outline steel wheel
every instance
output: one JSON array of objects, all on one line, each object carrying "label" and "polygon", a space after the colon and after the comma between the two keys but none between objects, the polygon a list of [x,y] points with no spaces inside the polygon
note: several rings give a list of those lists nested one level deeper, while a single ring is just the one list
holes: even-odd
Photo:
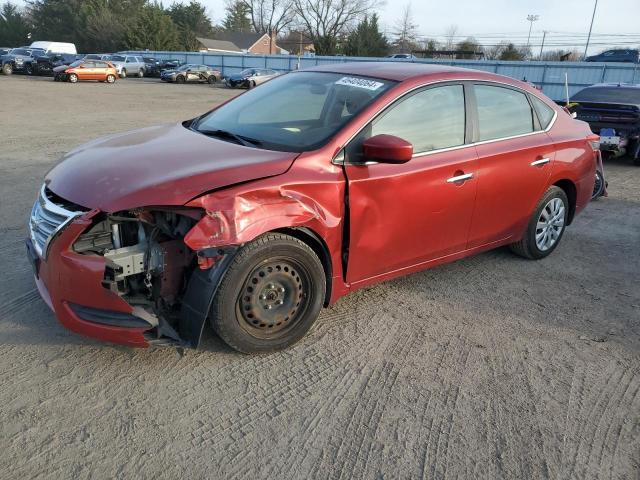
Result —
[{"label": "steel wheel", "polygon": [[242,328],[248,333],[256,338],[269,339],[277,337],[294,327],[299,320],[304,314],[308,305],[308,291],[310,282],[308,273],[302,265],[290,258],[277,258],[258,266],[246,280],[237,303],[237,318]]},{"label": "steel wheel", "polygon": [[541,251],[546,251],[553,247],[560,237],[565,225],[565,205],[561,198],[553,198],[543,208],[537,221],[535,238],[537,248]]}]

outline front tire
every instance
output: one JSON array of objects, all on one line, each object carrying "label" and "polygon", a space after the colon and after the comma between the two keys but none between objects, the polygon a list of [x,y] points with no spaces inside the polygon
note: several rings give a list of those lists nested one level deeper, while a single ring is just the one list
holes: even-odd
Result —
[{"label": "front tire", "polygon": [[520,241],[509,245],[512,251],[522,257],[535,260],[544,258],[553,252],[562,238],[568,220],[569,206],[568,198],[563,190],[556,186],[550,186],[538,203],[530,220],[526,232]]},{"label": "front tire", "polygon": [[111,84],[115,82],[116,80],[115,76],[111,74],[108,74],[106,78],[106,82]]},{"label": "front tire", "polygon": [[176,83],[180,84],[184,84],[185,82],[185,77],[181,75],[180,75],[176,77],[175,82]]},{"label": "front tire", "polygon": [[215,76],[212,75],[208,77],[207,82],[210,84],[215,84],[217,80],[216,80]]},{"label": "front tire", "polygon": [[321,261],[310,247],[300,240],[284,234],[270,233],[261,236],[241,248],[225,273],[213,301],[210,318],[213,329],[229,346],[243,353],[264,353],[283,349],[295,343],[305,335],[314,323],[323,305],[326,291],[326,279]]},{"label": "front tire", "polygon": [[34,75],[34,69],[32,64],[31,63],[27,63],[25,66],[25,72],[26,74],[31,76]]},{"label": "front tire", "polygon": [[121,79],[122,78],[126,78],[127,76],[127,74],[126,69],[123,68],[120,74]]},{"label": "front tire", "polygon": [[11,64],[7,63],[2,66],[2,70],[3,74],[7,75],[11,75],[13,72],[13,67]]},{"label": "front tire", "polygon": [[68,79],[70,83],[77,83],[78,81],[78,76],[76,74],[72,73],[70,73]]},{"label": "front tire", "polygon": [[144,76],[144,71],[143,69],[139,69],[138,74],[138,78],[143,78]]}]

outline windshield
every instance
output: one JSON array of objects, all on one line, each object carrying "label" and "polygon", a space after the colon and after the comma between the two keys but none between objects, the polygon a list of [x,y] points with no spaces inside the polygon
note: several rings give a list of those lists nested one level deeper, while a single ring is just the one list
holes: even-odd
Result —
[{"label": "windshield", "polygon": [[18,48],[14,48],[9,52],[13,55],[30,55],[30,51],[29,51],[25,49]]},{"label": "windshield", "polygon": [[185,71],[193,67],[190,64],[186,64],[181,66],[176,70],[181,71]]},{"label": "windshield", "polygon": [[332,73],[312,72],[297,72],[276,77],[258,88],[246,92],[194,122],[191,128],[202,133],[224,131],[249,140],[256,145],[267,149],[298,152],[313,150],[323,145],[350,120],[396,83],[390,81]]},{"label": "windshield", "polygon": [[584,89],[575,94],[571,100],[577,102],[613,103],[622,104],[631,104],[640,105],[640,88],[611,86],[613,87],[592,87]]}]

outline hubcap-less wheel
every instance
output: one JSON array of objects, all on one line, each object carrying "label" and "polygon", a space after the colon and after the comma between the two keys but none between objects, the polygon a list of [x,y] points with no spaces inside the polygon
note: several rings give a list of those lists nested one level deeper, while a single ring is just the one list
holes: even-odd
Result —
[{"label": "hubcap-less wheel", "polygon": [[542,210],[538,219],[536,227],[535,239],[537,248],[541,251],[546,251],[553,247],[560,237],[565,225],[565,205],[561,198],[552,198],[545,206]]},{"label": "hubcap-less wheel", "polygon": [[280,258],[271,260],[257,267],[247,279],[243,287],[237,304],[238,314],[237,318],[242,328],[251,335],[257,338],[268,339],[280,336],[285,331],[294,327],[297,322],[304,314],[308,305],[308,291],[310,280],[308,274],[303,266],[291,259]]}]

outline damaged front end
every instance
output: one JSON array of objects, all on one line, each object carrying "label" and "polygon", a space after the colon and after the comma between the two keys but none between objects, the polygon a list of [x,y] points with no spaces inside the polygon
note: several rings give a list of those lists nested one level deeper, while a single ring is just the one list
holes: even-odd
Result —
[{"label": "damaged front end", "polygon": [[[185,208],[144,208],[110,214],[102,213],[95,216],[91,225],[73,242],[72,249],[77,254],[102,257],[104,261],[104,275],[101,286],[121,298],[132,307],[132,314],[153,327],[144,332],[145,341],[152,345],[172,345],[180,347],[197,347],[200,336],[195,337],[189,333],[193,329],[190,324],[193,319],[181,319],[183,300],[188,288],[189,282],[199,264],[210,268],[214,263],[209,259],[206,263],[184,243],[184,238],[202,216],[202,210]],[[82,312],[85,319],[88,312]]]}]

